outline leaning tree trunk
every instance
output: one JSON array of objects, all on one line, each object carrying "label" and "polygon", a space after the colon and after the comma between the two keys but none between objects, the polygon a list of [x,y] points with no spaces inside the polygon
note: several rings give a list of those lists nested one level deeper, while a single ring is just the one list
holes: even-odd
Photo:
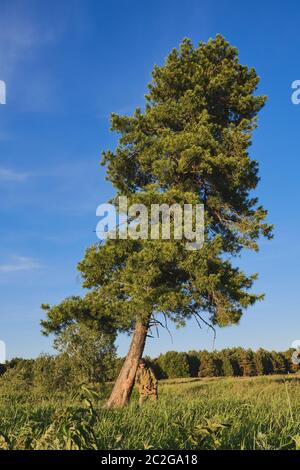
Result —
[{"label": "leaning tree trunk", "polygon": [[105,405],[106,408],[113,408],[122,407],[129,403],[130,398],[134,384],[136,372],[139,364],[139,361],[142,356],[145,344],[148,328],[148,327],[137,321],[135,328],[129,350],[124,363],[117,379],[115,383],[110,397]]}]

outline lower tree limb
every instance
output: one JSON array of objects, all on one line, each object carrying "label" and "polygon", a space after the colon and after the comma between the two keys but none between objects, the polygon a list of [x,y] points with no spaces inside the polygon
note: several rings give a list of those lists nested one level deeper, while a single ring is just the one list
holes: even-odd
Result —
[{"label": "lower tree limb", "polygon": [[122,407],[129,403],[130,398],[133,388],[137,369],[144,350],[148,328],[149,327],[137,321],[134,331],[129,350],[124,363],[108,400],[104,407],[109,408],[113,408]]}]

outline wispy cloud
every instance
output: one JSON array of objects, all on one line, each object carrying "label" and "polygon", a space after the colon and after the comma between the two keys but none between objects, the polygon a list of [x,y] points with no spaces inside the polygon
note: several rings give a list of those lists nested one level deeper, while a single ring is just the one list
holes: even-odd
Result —
[{"label": "wispy cloud", "polygon": [[[58,105],[57,96],[60,84],[60,79],[53,75],[47,64],[43,59],[51,48],[57,46],[66,28],[65,10],[62,2],[53,2],[57,5],[47,6],[45,14],[43,6],[34,7],[32,2],[25,2],[21,0],[16,0],[12,2],[7,2],[1,6],[0,21],[0,79],[5,81],[7,88],[6,98],[8,106],[15,106],[23,111],[36,112],[50,112],[57,109]],[[39,22],[36,18],[41,11]]]},{"label": "wispy cloud", "polygon": [[0,182],[3,181],[20,182],[26,180],[28,176],[28,173],[25,173],[17,172],[11,169],[7,168],[0,167]]},{"label": "wispy cloud", "polygon": [[26,271],[36,269],[42,266],[36,261],[31,258],[19,256],[12,256],[10,261],[6,264],[0,264],[0,273],[5,273],[22,271]]},{"label": "wispy cloud", "polygon": [[57,42],[63,31],[65,21],[57,16],[55,17],[57,21],[43,24],[38,23],[35,19],[34,9],[27,5],[26,6],[22,0],[18,0],[12,4],[8,1],[5,5],[1,5],[0,29],[0,66],[2,74],[4,73],[6,79],[11,77],[11,75],[16,73],[19,66],[32,57],[33,52],[42,47]]}]

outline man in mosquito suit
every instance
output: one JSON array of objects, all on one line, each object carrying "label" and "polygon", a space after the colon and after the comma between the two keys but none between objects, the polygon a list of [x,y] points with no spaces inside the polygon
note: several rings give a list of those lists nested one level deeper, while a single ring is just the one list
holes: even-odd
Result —
[{"label": "man in mosquito suit", "polygon": [[140,396],[139,401],[140,406],[147,400],[156,401],[158,396],[157,389],[158,382],[156,377],[154,373],[151,368],[146,366],[146,361],[143,359],[141,359],[139,365],[136,376],[136,383],[138,387]]}]

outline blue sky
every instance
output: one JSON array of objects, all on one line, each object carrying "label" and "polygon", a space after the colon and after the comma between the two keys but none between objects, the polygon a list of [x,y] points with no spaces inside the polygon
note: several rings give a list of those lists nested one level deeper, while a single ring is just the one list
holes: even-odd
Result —
[{"label": "blue sky", "polygon": [[[239,263],[249,272],[257,271],[261,274],[255,290],[266,292],[266,300],[246,311],[239,326],[217,330],[217,348],[241,345],[254,348],[287,349],[295,339],[300,339],[299,310],[300,302],[299,191],[300,107],[291,103],[291,82],[300,78],[299,4],[292,0],[287,3],[255,0],[247,3],[238,1],[154,0],[150,2],[131,0],[72,0],[32,1],[0,0],[0,80],[5,80],[7,87],[7,104],[0,107],[0,338],[6,342],[8,357],[16,356],[31,357],[43,352],[51,352],[52,339],[41,336],[39,322],[43,314],[39,307],[42,302],[57,303],[66,296],[82,292],[76,266],[86,247],[95,242],[96,206],[113,195],[113,190],[99,164],[101,150],[115,146],[116,137],[109,132],[109,112],[130,113],[141,104],[154,63],[161,64],[170,49],[178,45],[183,37],[190,37],[195,44],[221,33],[239,49],[241,62],[255,67],[261,77],[260,92],[269,96],[267,106],[260,114],[259,127],[255,132],[251,155],[259,161],[261,178],[258,193],[262,202],[269,210],[269,221],[275,224],[275,239],[271,242],[262,242],[259,254],[245,253]],[[170,349],[181,350],[212,348],[212,334],[192,323],[184,329],[173,331],[173,344],[164,330],[159,339],[149,340],[146,351],[151,356]],[[129,339],[121,336],[118,341],[120,354],[125,354]]]}]

